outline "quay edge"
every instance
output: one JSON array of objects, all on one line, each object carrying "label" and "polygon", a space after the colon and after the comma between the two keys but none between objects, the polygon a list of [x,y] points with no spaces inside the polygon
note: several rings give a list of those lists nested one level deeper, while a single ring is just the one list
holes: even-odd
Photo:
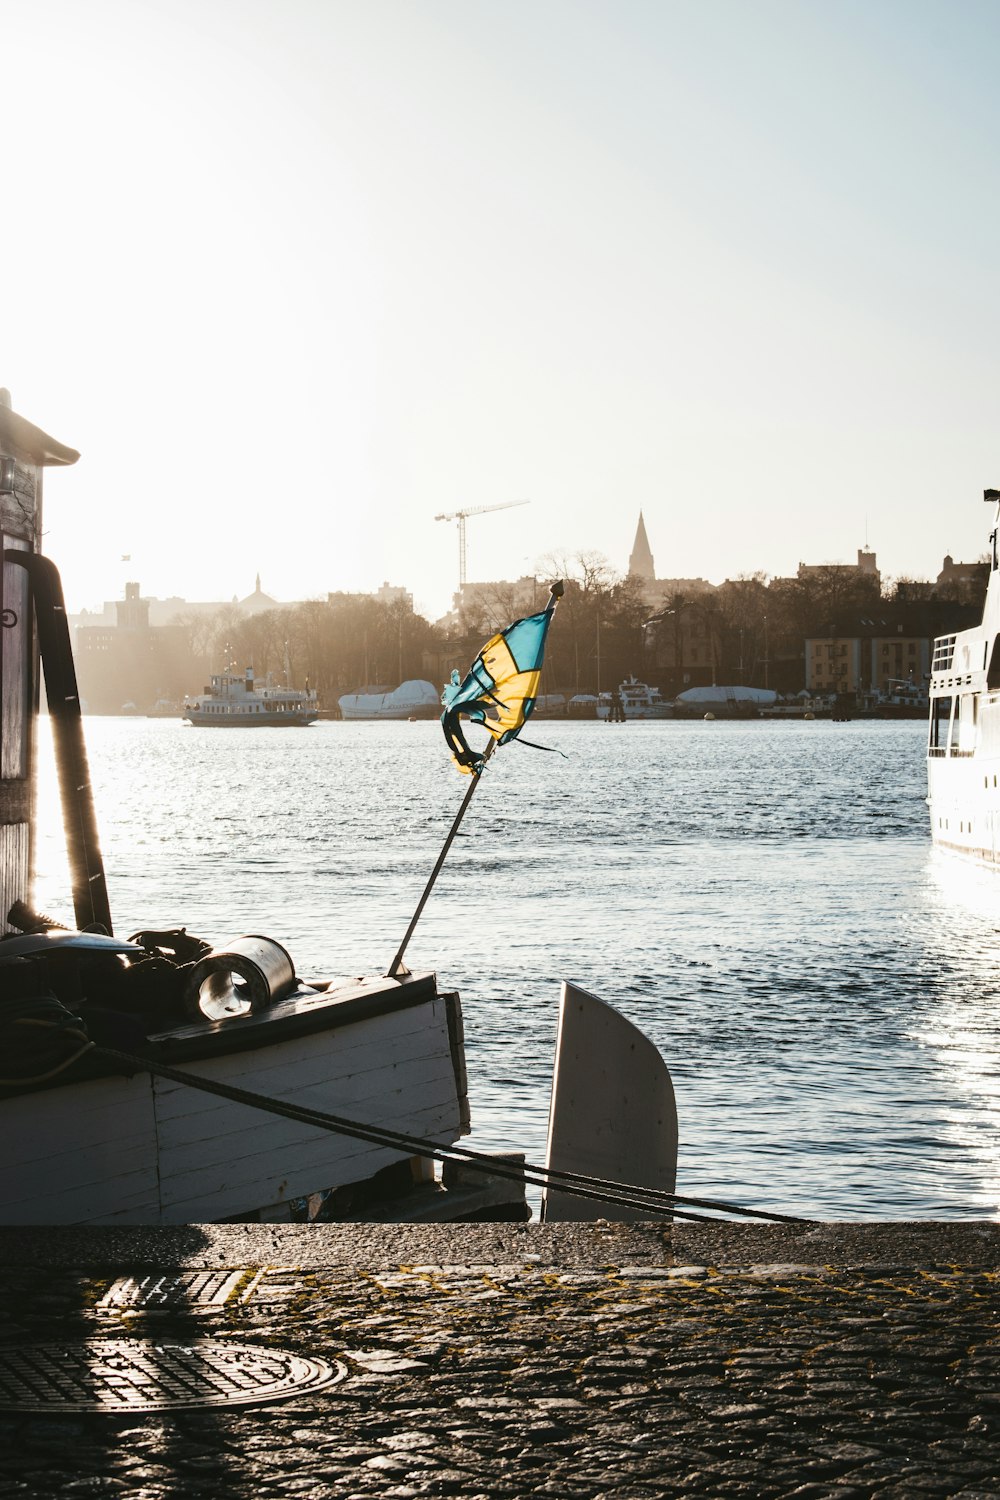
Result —
[{"label": "quay edge", "polygon": [[735,1268],[762,1265],[866,1267],[875,1265],[1000,1267],[1000,1222],[990,1220],[922,1221],[813,1221],[802,1225],[722,1222],[709,1223],[469,1224],[270,1224],[109,1227],[0,1227],[0,1266],[107,1271],[153,1267],[205,1269],[254,1264],[279,1264],[304,1270],[341,1267],[360,1271],[407,1265],[532,1265],[566,1269],[630,1265]]}]

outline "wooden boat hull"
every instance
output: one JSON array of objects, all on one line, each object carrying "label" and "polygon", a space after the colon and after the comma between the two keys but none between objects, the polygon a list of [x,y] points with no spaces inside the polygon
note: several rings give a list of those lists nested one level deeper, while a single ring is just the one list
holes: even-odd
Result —
[{"label": "wooden boat hull", "polygon": [[[0,1224],[175,1224],[247,1217],[287,1219],[291,1200],[363,1180],[409,1155],[311,1127],[141,1072],[131,1077],[107,1076],[6,1095],[0,1102],[5,1154],[0,1169]],[[432,974],[396,983],[359,983],[327,992],[297,990],[258,1015],[180,1027],[156,1037],[158,1055],[172,1066],[250,1091],[448,1144],[469,1130],[458,995],[439,993]]]}]

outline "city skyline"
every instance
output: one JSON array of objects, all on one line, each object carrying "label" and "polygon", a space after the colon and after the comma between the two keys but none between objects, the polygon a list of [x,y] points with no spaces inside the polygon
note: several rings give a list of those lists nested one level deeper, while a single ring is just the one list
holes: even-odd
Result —
[{"label": "city skyline", "polygon": [[[189,597],[169,588],[165,594],[153,594],[130,574],[127,581],[124,574],[120,593],[81,607],[68,607],[70,617],[113,615],[113,606],[124,599],[127,582],[139,582],[142,597],[162,606],[175,604],[182,610],[187,607],[202,608],[250,603],[253,613],[263,607],[263,597],[268,596],[276,607],[281,608],[339,592],[377,597],[397,593],[405,594],[413,600],[415,613],[423,613],[418,604],[419,589],[407,578],[393,580],[382,578],[376,587],[369,589],[354,588],[321,590],[316,595],[297,598],[278,598],[268,589],[266,575],[257,569],[253,588],[243,593],[237,588],[230,592],[223,591],[209,599]],[[796,574],[801,567],[814,571],[826,568],[856,567],[863,552],[873,560],[878,557],[877,549],[858,546],[851,555],[819,560],[799,556],[797,563],[786,574],[765,568],[741,570],[730,577],[734,579],[760,572],[769,581]],[[960,564],[976,564],[984,554],[981,547],[973,556],[963,559],[948,551],[924,575],[905,575],[881,564],[878,569],[884,587],[902,577],[932,584],[950,560],[956,569]],[[494,585],[512,585],[534,576],[542,579],[542,573],[530,569],[512,578],[468,579],[468,587],[473,590]],[[731,578],[710,578],[704,570],[683,576],[718,586]],[[619,567],[613,558],[605,559],[618,577],[629,577],[628,562]],[[649,581],[659,583],[671,582],[677,575],[664,573],[657,569]],[[581,550],[564,548],[558,550],[559,555],[570,560]],[[453,612],[450,604],[448,609],[427,619],[438,620]],[[122,558],[122,564],[131,568],[131,559]],[[654,565],[657,554],[654,545],[652,550]],[[631,533],[635,538],[636,530],[634,525]],[[630,549],[624,548],[627,558]]]},{"label": "city skyline", "polygon": [[4,4],[9,197],[30,210],[31,232],[5,238],[4,273],[18,291],[5,318],[3,371],[16,410],[82,453],[79,465],[47,482],[45,535],[74,611],[119,593],[121,553],[152,594],[209,598],[260,569],[285,600],[410,577],[418,609],[439,617],[457,584],[457,536],[437,515],[528,500],[531,504],[469,523],[469,577],[517,577],[572,535],[581,550],[620,556],[622,509],[643,510],[664,575],[722,577],[847,555],[865,542],[906,574],[928,576],[944,555],[978,556],[985,532],[980,493],[996,481],[994,246],[1000,237],[992,78],[1000,12],[985,0],[948,8],[929,0],[855,0],[553,1],[249,0],[236,12],[220,0]]}]

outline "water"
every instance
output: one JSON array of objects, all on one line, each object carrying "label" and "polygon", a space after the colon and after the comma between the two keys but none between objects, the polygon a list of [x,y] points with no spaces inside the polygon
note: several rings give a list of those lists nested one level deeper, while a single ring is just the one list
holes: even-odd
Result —
[{"label": "water", "polygon": [[[511,745],[492,760],[406,956],[412,968],[431,968],[463,994],[475,1146],[543,1154],[560,979],[570,978],[620,1007],[659,1046],[674,1076],[680,1124],[679,1191],[828,1218],[996,1217],[1000,1208],[1000,878],[931,849],[925,804],[924,727],[920,722],[584,723],[536,721],[530,737],[565,752],[565,758]],[[283,941],[305,978],[385,972],[467,784],[450,763],[437,723],[318,724],[306,730],[199,730],[167,720],[88,718],[87,735],[116,932],[179,924],[214,942],[256,931]],[[71,920],[53,769],[44,761],[37,897],[41,909]]]}]

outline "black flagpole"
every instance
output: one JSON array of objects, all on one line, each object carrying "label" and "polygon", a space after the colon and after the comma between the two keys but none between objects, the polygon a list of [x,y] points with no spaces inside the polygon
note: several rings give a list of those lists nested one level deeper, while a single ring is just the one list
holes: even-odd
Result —
[{"label": "black flagpole", "polygon": [[405,951],[468,807],[481,778],[483,768],[497,746],[497,741],[491,737],[479,768],[471,773],[471,780],[448,834],[397,952],[387,972],[386,978],[395,978],[400,969]]}]

